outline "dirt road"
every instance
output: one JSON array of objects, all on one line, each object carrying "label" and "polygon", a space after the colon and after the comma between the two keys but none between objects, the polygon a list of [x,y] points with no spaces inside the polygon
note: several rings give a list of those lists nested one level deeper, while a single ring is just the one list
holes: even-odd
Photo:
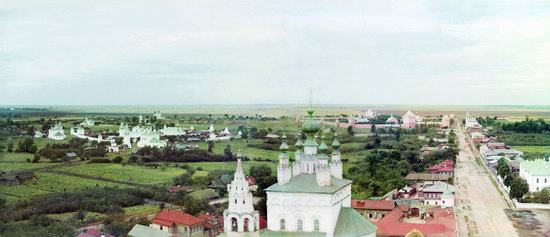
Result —
[{"label": "dirt road", "polygon": [[504,211],[508,206],[499,192],[495,187],[484,169],[477,164],[471,149],[466,142],[464,134],[458,129],[455,130],[459,144],[460,151],[455,171],[455,185],[458,191],[455,197],[455,205],[458,221],[459,236],[478,236],[487,237],[492,236],[499,237],[518,236],[516,231],[511,222],[506,215]]}]

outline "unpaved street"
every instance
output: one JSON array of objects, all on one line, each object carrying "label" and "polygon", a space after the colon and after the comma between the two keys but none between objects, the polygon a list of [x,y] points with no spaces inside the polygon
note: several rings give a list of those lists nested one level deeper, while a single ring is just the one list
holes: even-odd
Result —
[{"label": "unpaved street", "polygon": [[458,190],[455,201],[456,210],[458,217],[459,236],[480,236],[484,237],[493,236],[497,237],[510,236],[518,236],[514,227],[506,215],[504,211],[508,206],[489,178],[488,175],[483,168],[478,166],[471,149],[466,142],[463,132],[458,129],[456,130],[460,151],[455,171],[455,184]]}]

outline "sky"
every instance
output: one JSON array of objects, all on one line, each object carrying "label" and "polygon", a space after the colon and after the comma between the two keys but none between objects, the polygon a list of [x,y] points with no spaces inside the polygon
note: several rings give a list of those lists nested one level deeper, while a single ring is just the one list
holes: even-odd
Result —
[{"label": "sky", "polygon": [[313,91],[313,102],[320,104],[528,105],[550,105],[550,2],[538,1],[293,1],[209,1],[165,0],[159,1],[111,0],[0,0],[0,105],[116,105],[273,104],[306,104],[309,100],[309,90]]}]

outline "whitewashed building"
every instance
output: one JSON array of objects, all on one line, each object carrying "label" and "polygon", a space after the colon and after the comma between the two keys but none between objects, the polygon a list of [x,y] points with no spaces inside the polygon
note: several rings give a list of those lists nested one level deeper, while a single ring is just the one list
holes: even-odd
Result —
[{"label": "whitewashed building", "polygon": [[318,233],[319,236],[376,236],[376,226],[367,220],[351,207],[351,187],[352,181],[342,178],[342,163],[339,150],[340,143],[335,138],[332,145],[334,149],[332,153],[328,154],[328,149],[323,135],[320,146],[316,141],[315,134],[320,131],[320,123],[313,119],[313,112],[310,108],[308,117],[302,126],[302,130],[307,136],[305,143],[299,139],[296,145],[295,160],[291,165],[287,151],[289,147],[286,143],[286,136],[282,136],[283,142],[280,147],[279,164],[277,171],[277,183],[266,189],[267,194],[268,232],[284,235],[295,236]]},{"label": "whitewashed building", "polygon": [[48,138],[54,140],[63,140],[67,137],[66,136],[64,133],[63,127],[60,121],[59,123],[57,123],[49,129],[48,134]]},{"label": "whitewashed building", "polygon": [[74,127],[70,129],[70,134],[73,135],[78,136],[76,135],[83,136],[85,135],[85,129],[83,127],[79,126],[75,127]]},{"label": "whitewashed building", "polygon": [[163,129],[160,129],[159,132],[160,132],[162,136],[181,136],[186,134],[184,130],[182,128],[176,127],[167,127],[167,125],[165,124]]},{"label": "whitewashed building", "polygon": [[550,160],[549,162],[550,157],[547,156],[543,159],[539,159],[531,161],[524,161],[520,163],[519,176],[526,180],[529,185],[529,192],[536,192],[541,190],[544,188],[550,188]]},{"label": "whitewashed building", "polygon": [[160,139],[160,133],[155,130],[148,130],[140,134],[139,140],[140,139],[137,143],[138,148],[139,147],[143,147],[147,146],[161,148],[166,146],[167,142],[163,140]]},{"label": "whitewashed building", "polygon": [[80,123],[80,126],[93,126],[95,125],[95,121],[91,119],[87,118],[86,117],[84,121]]},{"label": "whitewashed building", "polygon": [[153,116],[154,117],[158,120],[161,120],[162,118],[162,113],[161,115],[160,111],[154,111]]}]

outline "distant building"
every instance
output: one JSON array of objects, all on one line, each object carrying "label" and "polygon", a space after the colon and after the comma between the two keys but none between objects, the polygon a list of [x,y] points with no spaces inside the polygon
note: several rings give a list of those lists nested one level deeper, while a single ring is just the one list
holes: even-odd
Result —
[{"label": "distant building", "polygon": [[48,134],[48,138],[54,140],[63,140],[67,137],[66,136],[64,133],[63,127],[60,121],[59,123],[57,123],[52,127],[49,129]]},{"label": "distant building", "polygon": [[467,112],[465,119],[465,127],[466,129],[473,128],[480,128],[482,127],[478,122],[475,117],[472,116],[468,113]]},{"label": "distant building", "polygon": [[64,159],[64,161],[76,160],[75,159],[79,156],[74,152],[68,152],[70,153],[66,153],[63,159]]},{"label": "distant building", "polygon": [[182,128],[176,127],[167,127],[167,125],[165,124],[163,129],[160,129],[159,132],[160,132],[162,136],[181,136],[186,134],[184,130]]},{"label": "distant building", "polygon": [[377,116],[376,112],[370,109],[368,109],[365,113],[365,117],[368,119],[372,119],[377,117]]},{"label": "distant building", "polygon": [[160,133],[155,131],[156,130],[148,130],[141,133],[140,138],[140,139],[137,144],[138,147],[143,147],[147,146],[160,148],[165,147],[166,147],[167,143],[166,141],[162,140],[160,140]]},{"label": "distant building", "polygon": [[74,127],[70,129],[70,133],[71,135],[80,136],[85,136],[85,129],[83,127],[79,126],[75,127]]},{"label": "distant building", "polygon": [[43,133],[39,131],[35,131],[34,138],[41,138],[45,135]]},{"label": "distant building", "polygon": [[80,123],[80,126],[93,126],[95,125],[95,121],[91,119],[87,118],[86,117],[84,121]]},{"label": "distant building", "polygon": [[19,185],[27,181],[33,180],[36,179],[36,175],[33,172],[29,171],[17,171],[8,173],[4,173],[0,171],[0,183],[2,183],[8,185]]},{"label": "distant building", "polygon": [[154,111],[153,116],[154,117],[158,120],[161,120],[162,118],[162,113],[161,115],[160,111]]},{"label": "distant building", "polygon": [[402,127],[405,128],[414,128],[418,125],[420,125],[421,120],[420,116],[415,114],[409,110],[406,114],[403,115],[402,120],[403,122]]},{"label": "distant building", "polygon": [[442,116],[442,119],[440,127],[442,128],[446,128],[450,127],[451,120],[449,116],[445,114],[445,115]]},{"label": "distant building", "polygon": [[549,156],[545,156],[544,159],[539,159],[531,161],[525,161],[520,163],[519,174],[522,178],[526,180],[529,185],[529,192],[536,192],[541,190],[544,188],[550,188],[550,165]]},{"label": "distant building", "polygon": [[421,232],[423,236],[429,237],[444,236],[456,236],[457,234],[456,217],[453,208],[429,208],[421,211],[420,209],[413,206],[405,205],[400,205],[394,209],[379,221],[375,223],[378,228],[377,232],[377,236],[382,237],[404,237],[413,230]]},{"label": "distant building", "polygon": [[399,122],[399,120],[393,116],[393,114],[390,115],[390,116],[386,121],[387,124],[398,124]]}]

